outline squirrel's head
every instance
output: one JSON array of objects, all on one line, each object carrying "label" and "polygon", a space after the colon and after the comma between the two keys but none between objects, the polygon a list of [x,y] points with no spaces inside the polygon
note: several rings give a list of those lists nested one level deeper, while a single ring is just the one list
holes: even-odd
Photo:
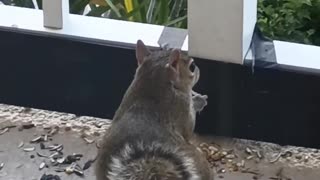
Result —
[{"label": "squirrel's head", "polygon": [[195,64],[193,59],[189,57],[184,53],[177,49],[163,49],[151,51],[145,45],[141,40],[138,40],[136,46],[136,57],[138,65],[136,74],[136,78],[140,78],[144,80],[153,81],[149,84],[154,84],[158,83],[159,85],[164,84],[171,84],[177,89],[183,91],[190,91],[197,82],[199,78],[200,74],[200,70]]}]

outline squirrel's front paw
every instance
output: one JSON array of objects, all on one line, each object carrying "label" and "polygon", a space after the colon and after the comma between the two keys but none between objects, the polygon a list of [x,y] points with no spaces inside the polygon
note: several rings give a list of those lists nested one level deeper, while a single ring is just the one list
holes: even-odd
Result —
[{"label": "squirrel's front paw", "polygon": [[203,95],[197,94],[192,97],[194,109],[197,112],[201,112],[203,109],[207,104],[207,100],[208,96],[207,95]]}]

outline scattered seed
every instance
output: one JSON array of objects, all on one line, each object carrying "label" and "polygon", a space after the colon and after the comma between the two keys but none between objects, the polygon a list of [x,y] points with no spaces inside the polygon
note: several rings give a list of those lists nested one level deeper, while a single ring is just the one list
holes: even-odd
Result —
[{"label": "scattered seed", "polygon": [[65,158],[63,157],[58,159],[57,158],[57,162],[60,164],[63,164],[65,162]]},{"label": "scattered seed", "polygon": [[57,162],[56,161],[55,159],[51,158],[50,157],[50,162],[53,163]]},{"label": "scattered seed", "polygon": [[20,165],[16,166],[16,169],[18,169],[24,166],[24,164],[18,164]]},{"label": "scattered seed", "polygon": [[251,150],[256,153],[258,158],[260,159],[264,158],[263,157],[260,152],[259,150]]},{"label": "scattered seed", "polygon": [[74,163],[75,162],[81,158],[72,155],[68,155],[65,160],[65,163],[70,164]]},{"label": "scattered seed", "polygon": [[59,149],[62,149],[60,151],[63,149],[60,148],[63,148],[63,145],[61,144],[59,145],[54,146],[49,150],[52,151],[57,151]]},{"label": "scattered seed", "polygon": [[86,141],[87,144],[91,144],[95,142],[95,140],[93,138],[92,140],[85,137],[82,138]]},{"label": "scattered seed", "polygon": [[73,171],[76,175],[81,176],[85,175],[84,174],[84,172],[83,171],[76,168],[74,169],[73,170]]},{"label": "scattered seed", "polygon": [[248,160],[250,160],[254,157],[252,156],[247,156],[246,159]]},{"label": "scattered seed", "polygon": [[39,170],[42,170],[46,165],[46,163],[44,162],[42,162],[39,167]]},{"label": "scattered seed", "polygon": [[252,154],[252,150],[248,147],[247,146],[245,152],[250,155]]},{"label": "scattered seed", "polygon": [[84,165],[82,169],[85,170],[89,169],[94,161],[95,160],[88,160]]},{"label": "scattered seed", "polygon": [[4,129],[0,132],[0,136],[1,135],[9,131],[9,128],[8,127]]},{"label": "scattered seed", "polygon": [[5,164],[4,163],[0,163],[0,170],[2,170]]},{"label": "scattered seed", "polygon": [[305,156],[304,159],[305,162],[308,162],[309,158],[309,156]]},{"label": "scattered seed", "polygon": [[30,157],[32,160],[35,156],[34,155],[30,155]]},{"label": "scattered seed", "polygon": [[39,142],[43,140],[42,137],[43,136],[39,136],[35,138],[30,141],[32,143],[34,143]]},{"label": "scattered seed", "polygon": [[55,126],[55,127],[51,129],[51,131],[47,134],[50,136],[52,136],[56,134],[59,130],[59,126]]},{"label": "scattered seed", "polygon": [[97,128],[101,128],[103,124],[104,123],[95,123],[95,125]]},{"label": "scattered seed", "polygon": [[48,140],[48,135],[46,134],[43,139],[46,143]]},{"label": "scattered seed", "polygon": [[74,172],[75,166],[73,163],[65,169],[65,172],[68,174],[72,174]]},{"label": "scattered seed", "polygon": [[223,168],[222,168],[218,170],[217,173],[225,173],[227,171]]},{"label": "scattered seed", "polygon": [[52,154],[48,157],[51,158],[56,159],[64,157],[58,152],[56,152]]},{"label": "scattered seed", "polygon": [[35,150],[35,147],[30,147],[28,148],[27,148],[22,149],[26,152],[31,152]]},{"label": "scattered seed", "polygon": [[294,154],[290,151],[287,151],[283,153],[282,152],[281,157],[285,158],[290,157]]},{"label": "scattered seed", "polygon": [[276,158],[270,161],[270,163],[274,163],[278,161],[280,158],[282,154],[281,151],[276,157]]},{"label": "scattered seed", "polygon": [[22,148],[24,146],[24,142],[20,142],[18,146],[18,148]]},{"label": "scattered seed", "polygon": [[65,172],[65,169],[61,168],[56,168],[55,171],[58,172]]},{"label": "scattered seed", "polygon": [[49,157],[49,156],[41,154],[42,153],[36,152],[36,154],[40,157],[50,158]]},{"label": "scattered seed", "polygon": [[80,159],[81,158],[84,156],[82,155],[84,154],[74,153],[72,155]]},{"label": "scattered seed", "polygon": [[235,155],[231,154],[230,154],[225,157],[228,159],[234,159],[235,157]]},{"label": "scattered seed", "polygon": [[241,162],[241,167],[245,167],[245,161],[243,159]]}]

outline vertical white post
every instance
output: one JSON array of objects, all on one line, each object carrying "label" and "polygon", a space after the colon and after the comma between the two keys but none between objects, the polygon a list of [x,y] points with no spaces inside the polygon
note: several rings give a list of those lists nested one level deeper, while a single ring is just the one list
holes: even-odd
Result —
[{"label": "vertical white post", "polygon": [[188,29],[189,33],[188,46],[189,55],[196,57],[238,64],[242,64],[251,42],[253,33],[257,18],[257,0],[188,0]]},{"label": "vertical white post", "polygon": [[43,0],[43,11],[44,23],[44,27],[52,28],[57,29],[62,29],[64,24],[67,20],[69,13],[69,0]]}]

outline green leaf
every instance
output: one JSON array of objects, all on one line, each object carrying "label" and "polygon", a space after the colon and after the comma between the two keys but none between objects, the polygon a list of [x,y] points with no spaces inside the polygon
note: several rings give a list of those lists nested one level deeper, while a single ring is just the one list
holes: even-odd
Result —
[{"label": "green leaf", "polygon": [[122,16],[117,8],[113,3],[111,0],[105,0],[106,2],[110,7],[115,14],[120,18],[122,17]]},{"label": "green leaf", "polygon": [[187,15],[180,17],[165,24],[165,26],[171,26],[182,21],[187,19]]},{"label": "green leaf", "polygon": [[166,24],[164,23],[168,22],[169,12],[169,1],[167,0],[161,0],[160,3],[160,7],[158,17],[158,24]]},{"label": "green leaf", "polygon": [[152,21],[154,18],[154,10],[156,9],[157,1],[155,0],[150,0],[150,2],[146,16],[147,23],[152,23]]}]

